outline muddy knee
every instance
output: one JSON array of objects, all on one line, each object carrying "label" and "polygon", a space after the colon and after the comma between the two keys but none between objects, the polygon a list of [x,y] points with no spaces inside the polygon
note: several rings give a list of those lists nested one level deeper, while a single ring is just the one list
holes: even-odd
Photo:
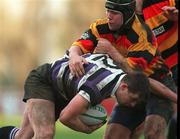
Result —
[{"label": "muddy knee", "polygon": [[165,138],[165,132],[167,125],[165,119],[163,117],[156,115],[151,115],[152,116],[148,116],[146,119],[144,132],[145,138],[146,139],[153,139],[157,138],[155,139]]}]

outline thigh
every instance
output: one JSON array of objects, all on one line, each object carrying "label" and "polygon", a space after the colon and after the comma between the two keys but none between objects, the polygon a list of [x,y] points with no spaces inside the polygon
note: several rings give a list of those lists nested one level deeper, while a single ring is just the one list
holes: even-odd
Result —
[{"label": "thigh", "polygon": [[111,124],[107,124],[106,131],[105,129],[104,139],[121,139],[119,138],[125,139],[129,139],[130,135],[131,135],[131,131],[126,127],[118,123],[119,124],[115,123],[109,123]]}]

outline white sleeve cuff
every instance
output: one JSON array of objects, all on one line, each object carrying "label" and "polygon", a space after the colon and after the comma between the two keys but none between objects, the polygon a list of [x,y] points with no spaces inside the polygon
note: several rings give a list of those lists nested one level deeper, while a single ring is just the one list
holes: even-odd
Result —
[{"label": "white sleeve cuff", "polygon": [[78,94],[82,96],[84,98],[90,103],[90,97],[88,93],[82,90],[80,90]]}]

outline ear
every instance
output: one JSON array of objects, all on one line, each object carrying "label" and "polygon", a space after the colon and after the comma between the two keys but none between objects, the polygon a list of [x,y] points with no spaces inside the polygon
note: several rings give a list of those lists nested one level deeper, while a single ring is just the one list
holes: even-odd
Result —
[{"label": "ear", "polygon": [[128,85],[126,83],[122,82],[120,85],[121,89],[123,90],[128,88]]}]

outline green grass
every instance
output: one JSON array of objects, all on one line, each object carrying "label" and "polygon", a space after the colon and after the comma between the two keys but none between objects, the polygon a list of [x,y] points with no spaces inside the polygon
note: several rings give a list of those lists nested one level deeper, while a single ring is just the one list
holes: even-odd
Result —
[{"label": "green grass", "polygon": [[[67,127],[66,127],[59,122],[57,122],[56,125],[56,131],[55,138],[53,139],[84,139],[82,138],[87,139],[102,139],[105,128],[105,126],[102,127],[91,134],[86,134],[78,132],[72,130]],[[18,127],[19,127],[21,121],[21,117],[12,115],[10,116],[0,115],[0,127],[3,126],[10,125],[14,125]],[[143,137],[139,138],[142,139],[143,139]]]},{"label": "green grass", "polygon": [[102,139],[104,130],[105,130],[105,126],[102,127],[91,134],[86,134],[78,132],[72,130],[67,127],[66,127],[61,124],[57,122],[56,127],[57,127],[56,136],[55,134],[55,139],[84,139],[82,138],[87,139]]},{"label": "green grass", "polygon": [[[90,139],[102,139],[103,133],[105,129],[105,126],[104,126],[101,128],[97,130],[91,134],[86,134],[74,131],[67,127],[66,127],[59,122],[56,122],[56,131],[55,138],[53,139],[83,139],[81,138]],[[19,127],[21,120],[19,116],[4,116],[6,115],[2,116],[1,114],[0,119],[0,126],[13,125],[17,126],[18,127]]]}]

